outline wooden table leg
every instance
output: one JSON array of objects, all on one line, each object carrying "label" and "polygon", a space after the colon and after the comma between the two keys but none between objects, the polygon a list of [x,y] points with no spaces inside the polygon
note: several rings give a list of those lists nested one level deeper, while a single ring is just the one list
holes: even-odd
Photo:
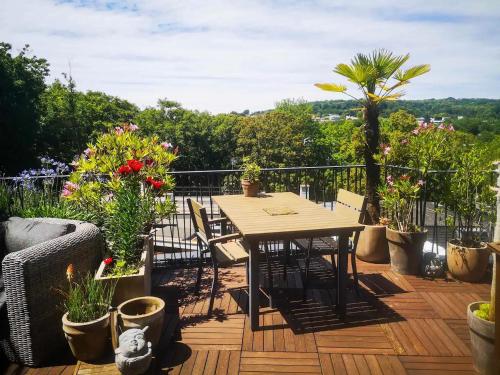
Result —
[{"label": "wooden table leg", "polygon": [[336,312],[342,319],[345,318],[347,306],[347,299],[346,286],[347,282],[348,254],[349,234],[341,234],[339,237],[337,267],[337,282],[336,305]]},{"label": "wooden table leg", "polygon": [[249,294],[249,314],[251,329],[254,331],[259,329],[259,309],[260,303],[259,299],[260,295],[259,280],[259,241],[255,241],[248,243],[249,249]]}]

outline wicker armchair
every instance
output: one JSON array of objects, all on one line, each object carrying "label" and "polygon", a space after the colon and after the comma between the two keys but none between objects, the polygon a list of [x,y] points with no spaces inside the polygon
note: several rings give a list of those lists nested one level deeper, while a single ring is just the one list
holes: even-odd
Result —
[{"label": "wicker armchair", "polygon": [[66,271],[68,264],[72,263],[76,272],[81,273],[96,269],[103,253],[104,243],[99,229],[92,224],[68,220],[43,218],[36,220],[48,223],[72,223],[76,226],[75,231],[49,241],[6,255],[2,263],[2,274],[5,290],[8,320],[8,332],[0,332],[0,347],[10,361],[32,366],[38,366],[48,360],[52,355],[66,349],[66,343],[61,326],[61,318],[64,313],[60,310],[61,298],[52,288],[62,287],[66,286]]}]

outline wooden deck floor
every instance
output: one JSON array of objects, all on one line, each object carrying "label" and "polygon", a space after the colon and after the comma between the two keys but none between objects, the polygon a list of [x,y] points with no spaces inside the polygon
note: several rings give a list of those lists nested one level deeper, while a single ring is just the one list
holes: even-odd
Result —
[{"label": "wooden deck floor", "polygon": [[[288,274],[288,279],[279,281],[283,296],[278,308],[272,309],[263,305],[260,311],[262,330],[253,333],[249,327],[249,321],[245,313],[248,301],[243,266],[221,270],[221,288],[216,299],[214,316],[209,319],[205,316],[208,306],[207,289],[210,278],[205,281],[205,291],[196,297],[190,288],[194,283],[195,270],[160,271],[155,273],[156,293],[165,296],[170,303],[175,299],[178,305],[180,318],[179,333],[175,341],[159,353],[154,373],[169,374],[362,374],[406,374],[410,375],[455,374],[473,374],[466,318],[467,303],[489,298],[489,283],[471,284],[447,280],[426,280],[419,277],[398,275],[391,271],[389,265],[376,265],[357,261],[362,291],[359,297],[352,289],[349,294],[348,317],[345,321],[338,320],[332,310],[333,292],[328,284],[330,280],[329,263],[319,260],[313,264],[312,281],[304,300],[298,269]],[[38,369],[28,369],[10,365],[7,374],[69,374],[77,370],[81,373],[117,373],[112,366],[99,372],[82,367],[77,369],[73,365]]]}]

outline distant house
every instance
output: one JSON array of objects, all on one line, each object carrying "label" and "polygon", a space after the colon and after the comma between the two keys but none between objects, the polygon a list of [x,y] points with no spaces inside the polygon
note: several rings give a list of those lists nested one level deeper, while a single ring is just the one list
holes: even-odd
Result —
[{"label": "distant house", "polygon": [[445,122],[447,118],[448,117],[435,117],[430,119],[430,122],[435,124],[438,125],[439,125]]},{"label": "distant house", "polygon": [[359,117],[355,116],[346,115],[345,119],[348,120],[357,120],[358,118]]}]

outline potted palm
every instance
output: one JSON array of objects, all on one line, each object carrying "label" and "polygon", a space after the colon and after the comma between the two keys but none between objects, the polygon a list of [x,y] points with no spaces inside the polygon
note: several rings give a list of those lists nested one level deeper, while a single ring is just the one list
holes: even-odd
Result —
[{"label": "potted palm", "polygon": [[387,183],[379,188],[379,193],[382,205],[394,219],[388,225],[386,231],[386,236],[389,248],[391,267],[394,271],[401,274],[416,275],[420,273],[423,254],[423,247],[426,239],[427,231],[420,228],[411,222],[415,205],[417,198],[424,183],[421,179],[415,184],[409,175],[404,175],[397,178],[387,176]]},{"label": "potted palm", "polygon": [[247,156],[243,160],[243,172],[241,180],[241,184],[243,191],[245,197],[255,197],[258,195],[260,186],[259,179],[261,173],[261,169],[256,163],[251,161]]},{"label": "potted palm", "polygon": [[70,264],[67,269],[67,277],[69,286],[67,291],[57,290],[65,297],[64,306],[66,312],[62,318],[62,325],[64,333],[74,357],[83,361],[92,361],[98,359],[104,355],[109,346],[110,332],[110,315],[108,311],[114,291],[114,285],[101,283],[95,280],[92,274],[88,273],[78,282],[74,281],[73,270],[73,266]]},{"label": "potted palm", "polygon": [[[478,228],[478,224],[491,216],[494,196],[489,187],[490,169],[488,163],[484,163],[484,152],[476,147],[460,155],[454,166],[456,171],[452,176],[447,199],[448,203],[456,215],[447,219],[449,225],[453,226],[456,237],[447,243],[447,268],[453,277],[462,281],[473,282],[480,281],[484,276],[488,266],[490,254],[485,243],[481,241],[481,232]],[[457,225],[455,225],[454,217],[457,218]]]},{"label": "potted palm", "polygon": [[76,168],[63,188],[62,196],[70,203],[82,210],[95,212],[93,216],[97,217],[107,243],[108,255],[102,262],[95,277],[105,283],[117,283],[113,300],[115,306],[128,299],[151,294],[151,269],[153,253],[153,243],[150,231],[156,219],[168,216],[175,208],[165,193],[173,188],[173,177],[168,173],[170,164],[176,159],[176,152],[172,152],[172,145],[167,142],[160,142],[157,137],[141,137],[138,133],[138,126],[133,124],[125,124],[97,137],[95,144],[91,144],[73,164]]}]

